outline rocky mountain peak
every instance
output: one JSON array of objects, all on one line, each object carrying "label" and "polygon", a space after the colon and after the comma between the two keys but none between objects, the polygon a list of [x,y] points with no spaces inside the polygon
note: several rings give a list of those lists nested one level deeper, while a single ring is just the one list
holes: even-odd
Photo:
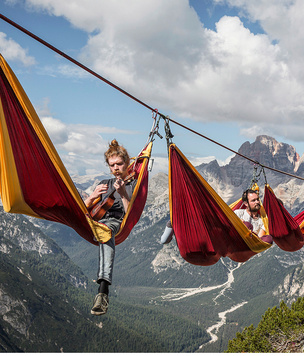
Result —
[{"label": "rocky mountain peak", "polygon": [[[279,142],[275,139],[266,135],[261,135],[256,137],[256,139],[252,144],[248,141],[242,144],[238,152],[243,155],[266,166],[293,174],[297,172],[298,174],[304,170],[302,159],[300,157],[293,146],[288,144]],[[225,168],[229,177],[233,177],[231,181],[234,186],[242,185],[242,182],[247,181],[252,174],[254,164],[240,156],[236,155]]]},{"label": "rocky mountain peak", "polygon": [[238,152],[254,160],[270,167],[282,170],[289,172],[294,172],[297,170],[300,157],[293,146],[285,143],[280,143],[273,138],[265,135],[257,136],[256,140],[251,145],[247,140],[240,148]]}]

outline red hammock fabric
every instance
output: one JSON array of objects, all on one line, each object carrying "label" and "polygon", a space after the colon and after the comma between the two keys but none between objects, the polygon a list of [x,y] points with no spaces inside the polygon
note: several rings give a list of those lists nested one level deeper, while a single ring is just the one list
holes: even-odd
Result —
[{"label": "red hammock fabric", "polygon": [[[85,205],[32,105],[18,80],[2,56],[0,55],[0,193],[5,212],[23,214],[64,224],[72,228],[82,237],[93,244],[99,245],[97,241],[104,243],[111,238],[111,231],[106,225],[96,222],[91,218]],[[148,184],[148,163],[152,147],[151,141],[143,150],[134,164],[134,169],[136,173],[137,183],[128,210],[116,239],[117,245],[126,239],[132,229],[139,219],[146,201]]]},{"label": "red hammock fabric", "polygon": [[175,145],[170,145],[170,176],[169,183],[171,191],[170,211],[171,215],[171,221],[180,253],[185,260],[192,264],[206,266],[214,264],[222,257],[226,256],[237,262],[244,262],[257,253],[251,251],[231,222],[226,216],[215,200],[201,183],[200,179],[195,172],[184,160],[177,150]]},{"label": "red hammock fabric", "polygon": [[275,243],[283,250],[292,252],[298,250],[302,248],[304,244],[304,238],[298,223],[288,212],[276,197],[270,187],[266,185],[265,187],[263,204],[267,215],[268,216],[269,230],[270,235],[272,236]]},{"label": "red hammock fabric", "polygon": [[38,216],[48,220],[58,222],[70,226],[80,235],[92,243],[94,240],[94,235],[81,209],[60,177],[52,162],[35,131],[29,121],[26,114],[18,100],[2,69],[0,69],[0,100],[1,100],[7,128],[12,144],[12,149],[19,180],[23,195],[24,200]]}]

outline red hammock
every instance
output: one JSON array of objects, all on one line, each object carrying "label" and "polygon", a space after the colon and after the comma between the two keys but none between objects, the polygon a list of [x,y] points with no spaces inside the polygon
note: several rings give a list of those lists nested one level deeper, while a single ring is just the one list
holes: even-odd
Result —
[{"label": "red hammock", "polygon": [[[92,243],[105,242],[111,238],[111,231],[107,226],[92,220],[83,201],[62,162],[40,120],[22,87],[4,58],[0,54],[0,184],[0,194],[5,212],[24,214],[64,224],[71,227],[82,237]],[[127,212],[116,240],[116,245],[125,240],[141,215],[147,197],[148,175],[148,163],[152,147],[152,141],[143,150],[134,164],[134,169],[136,173],[137,183]]]},{"label": "red hammock", "polygon": [[[169,191],[170,213],[171,221],[180,253],[185,260],[192,264],[206,266],[214,264],[222,257],[226,256],[237,262],[244,262],[257,253],[269,248],[271,245],[261,240],[255,236],[251,238],[251,233],[236,215],[222,200],[212,189],[175,145],[171,144],[169,148]],[[253,247],[253,251],[248,245],[248,242]]]},{"label": "red hammock", "polygon": [[300,228],[299,223],[301,218],[301,214],[298,215],[298,218],[293,218],[284,207],[282,203],[278,200],[269,185],[265,185],[264,198],[263,203],[266,213],[268,217],[269,231],[270,235],[272,236],[275,243],[283,250],[292,252],[298,250],[302,248],[304,244],[304,238]]}]

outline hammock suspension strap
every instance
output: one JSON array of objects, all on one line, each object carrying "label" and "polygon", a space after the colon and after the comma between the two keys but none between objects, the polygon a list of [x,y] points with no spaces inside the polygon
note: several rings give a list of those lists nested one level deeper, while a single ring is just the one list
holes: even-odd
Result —
[{"label": "hammock suspension strap", "polygon": [[[154,109],[154,111],[152,111],[152,116],[153,122],[152,127],[149,134],[148,139],[145,146],[149,146],[147,145],[155,140],[154,136],[157,135],[161,139],[163,138],[159,132],[158,133],[159,127],[159,122],[161,117],[158,113],[158,109]],[[141,159],[145,158],[149,158],[149,162],[148,171],[151,172],[153,167],[154,159],[152,158],[141,155]],[[140,154],[134,158],[133,171],[134,171],[136,164]]]},{"label": "hammock suspension strap", "polygon": [[169,148],[172,143],[172,139],[174,136],[171,131],[169,123],[170,119],[169,116],[165,116],[167,117],[164,117],[164,129],[166,134],[167,148],[169,154]]},{"label": "hammock suspension strap", "polygon": [[153,122],[151,130],[149,134],[149,136],[147,144],[150,142],[152,142],[155,140],[154,137],[156,135],[161,139],[163,139],[163,137],[159,132],[159,124],[161,116],[158,113],[158,109],[154,109],[154,111],[152,111],[152,116]]},{"label": "hammock suspension strap", "polygon": [[[252,179],[250,183],[249,188],[250,189],[256,184],[257,184],[261,177],[262,172],[264,176],[265,185],[267,185],[267,180],[265,172],[264,167],[258,163],[256,164],[255,162],[253,170],[253,174]],[[258,169],[260,166],[260,170],[258,173]]]}]

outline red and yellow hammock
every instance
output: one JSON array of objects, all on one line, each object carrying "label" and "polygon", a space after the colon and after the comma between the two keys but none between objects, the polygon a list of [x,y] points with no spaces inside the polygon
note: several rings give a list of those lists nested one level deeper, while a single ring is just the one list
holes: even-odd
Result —
[{"label": "red and yellow hammock", "polygon": [[[70,177],[31,103],[13,72],[0,54],[0,175],[0,194],[5,212],[18,213],[61,223],[71,227],[83,238],[94,244],[108,241],[111,237],[111,231],[107,226],[92,220],[83,201]],[[125,240],[138,220],[146,201],[148,181],[148,163],[151,153],[152,141],[142,151],[129,169],[136,172],[137,182],[133,196],[119,232],[116,236],[116,245]]]},{"label": "red and yellow hammock", "polygon": [[[192,264],[206,266],[214,264],[222,257],[228,257],[237,262],[244,262],[257,253],[267,250],[271,245],[258,237],[249,230],[236,215],[233,210],[241,207],[241,199],[236,202],[229,207],[203,178],[176,146],[172,143],[169,148],[169,198],[171,223],[175,234],[178,247],[183,258]],[[260,211],[266,230],[266,234],[270,234],[277,245],[285,251],[296,251],[303,247],[304,241],[302,232],[304,228],[304,213],[300,214],[293,219],[287,211],[274,195],[270,187],[266,184],[263,204]],[[252,189],[258,189],[257,185]]]},{"label": "red and yellow hammock", "polygon": [[170,215],[171,222],[180,252],[181,256],[191,264],[206,266],[214,264],[222,257],[228,257],[237,262],[244,262],[254,255],[271,247],[271,245],[263,241],[251,232],[242,222],[231,209],[202,177],[189,161],[175,145],[171,144],[169,148],[169,193]]}]

